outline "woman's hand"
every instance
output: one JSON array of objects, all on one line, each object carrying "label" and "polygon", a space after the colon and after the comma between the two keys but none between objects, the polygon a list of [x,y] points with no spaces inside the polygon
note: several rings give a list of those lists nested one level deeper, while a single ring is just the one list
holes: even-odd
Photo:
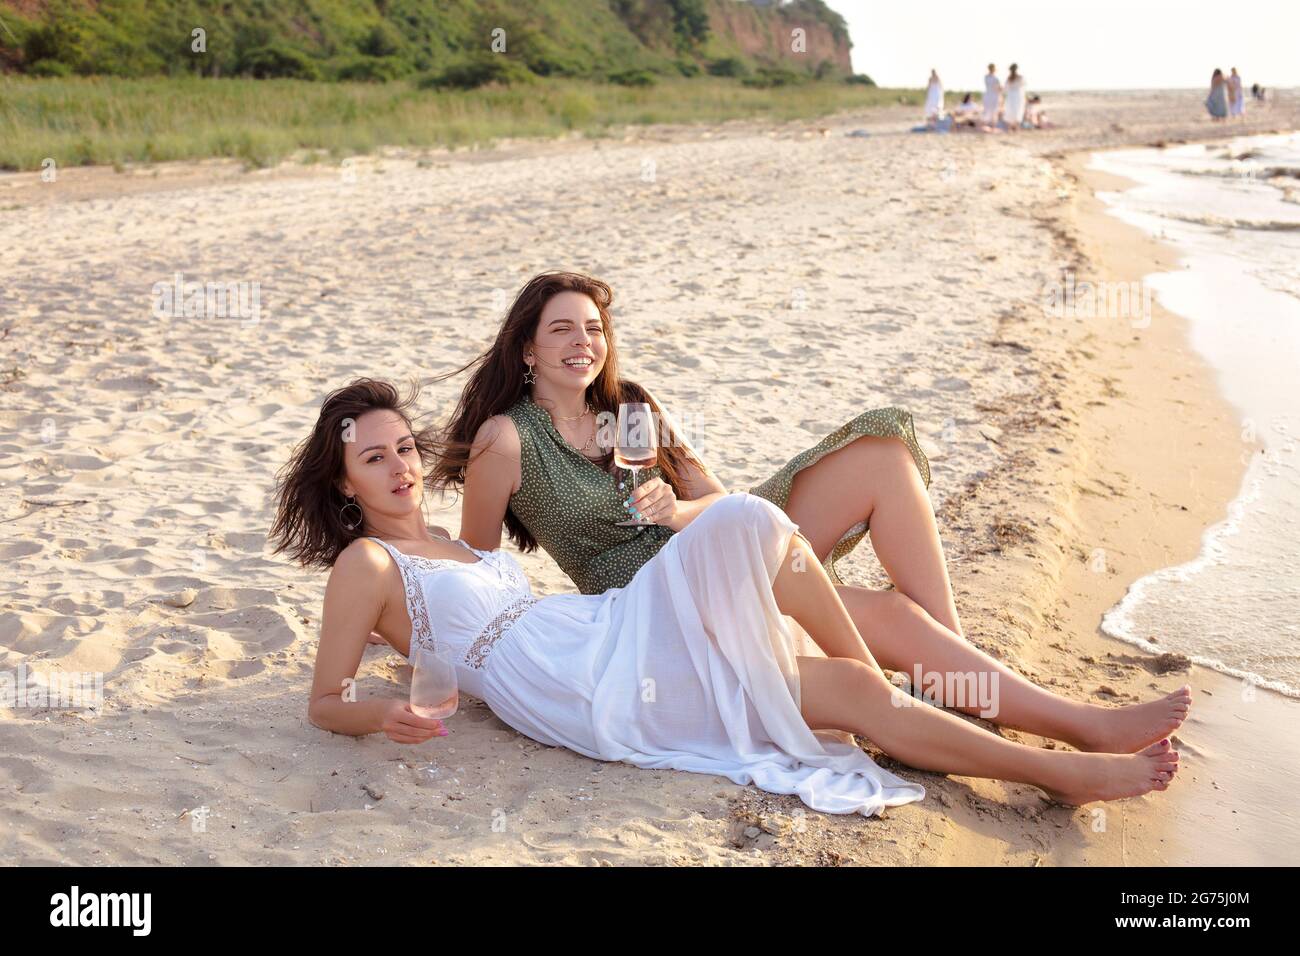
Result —
[{"label": "woman's hand", "polygon": [[425,742],[434,737],[445,737],[449,734],[440,719],[420,717],[412,712],[407,701],[401,700],[392,700],[384,714],[381,730],[394,742],[405,744],[417,744]]},{"label": "woman's hand", "polygon": [[655,524],[669,525],[678,515],[679,502],[671,486],[659,478],[655,477],[636,487],[624,504],[631,516],[635,517],[637,512],[647,520]]}]

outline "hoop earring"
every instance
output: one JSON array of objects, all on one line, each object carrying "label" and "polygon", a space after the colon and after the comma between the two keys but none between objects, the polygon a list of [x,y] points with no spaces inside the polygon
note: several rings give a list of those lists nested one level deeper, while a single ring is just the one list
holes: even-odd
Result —
[{"label": "hoop earring", "polygon": [[[364,513],[360,506],[355,501],[354,496],[348,495],[346,504],[340,509],[339,516],[340,520],[346,530],[350,531],[354,531],[361,525],[364,518]],[[350,523],[346,514],[349,508],[355,509],[357,516],[355,523]]]},{"label": "hoop earring", "polygon": [[526,363],[527,370],[523,380],[525,384],[532,385],[538,380],[533,366]]}]

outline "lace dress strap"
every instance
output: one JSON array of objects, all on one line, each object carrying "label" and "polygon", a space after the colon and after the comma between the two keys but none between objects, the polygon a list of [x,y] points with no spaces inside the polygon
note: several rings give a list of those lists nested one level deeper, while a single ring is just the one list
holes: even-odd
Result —
[{"label": "lace dress strap", "polygon": [[417,646],[429,648],[435,643],[435,637],[419,577],[413,571],[406,555],[387,542],[373,536],[369,538],[385,548],[393,558],[398,567],[402,578],[407,610],[411,621],[410,651],[407,656],[409,661],[412,657]]},{"label": "lace dress strap", "polygon": [[494,569],[498,581],[502,586],[526,596],[532,596],[531,586],[519,565],[499,548],[491,551],[476,549],[462,542],[465,546],[478,555],[485,566]]}]

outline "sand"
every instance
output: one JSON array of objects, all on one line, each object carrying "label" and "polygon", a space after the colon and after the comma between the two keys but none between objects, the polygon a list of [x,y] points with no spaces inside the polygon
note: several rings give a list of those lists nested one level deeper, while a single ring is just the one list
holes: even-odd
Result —
[{"label": "sand", "polygon": [[[1096,629],[1101,615],[1141,573],[1192,556],[1203,528],[1221,517],[1241,475],[1239,430],[1175,317],[1158,312],[1148,330],[1044,315],[1042,289],[1063,270],[1135,280],[1171,255],[1097,210],[1077,150],[1297,127],[1297,111],[1278,106],[1230,129],[1204,121],[1198,93],[1048,96],[1059,130],[996,136],[911,134],[912,111],[886,108],[804,123],[644,128],[604,141],[515,142],[471,153],[386,151],[343,170],[291,165],[251,173],[221,162],[127,171],[65,170],[53,185],[28,174],[0,177],[0,559],[0,668],[103,672],[105,701],[97,712],[17,707],[0,722],[0,845],[8,862],[101,864],[573,863],[578,864],[1192,864],[1294,861],[1295,703],[1264,692],[1246,703],[1237,682],[1200,667],[1168,669]],[[1109,703],[1148,698],[1190,680],[1197,693],[1192,717],[1179,734],[1185,767],[1170,792],[1079,810],[1050,805],[1030,786],[892,769],[927,786],[927,799],[871,819],[818,815],[797,801],[701,775],[604,764],[524,739],[468,698],[444,739],[417,747],[325,734],[306,721],[306,703],[324,580],[266,553],[274,472],[310,425],[322,394],[357,375],[426,379],[460,365],[490,341],[506,299],[536,270],[586,270],[612,283],[623,367],[672,409],[729,489],[745,489],[863,407],[907,405],[933,462],[932,494],[968,639],[1064,695]],[[151,289],[180,271],[189,280],[257,283],[257,319],[156,317]],[[402,695],[408,674],[395,653],[371,647],[359,678],[377,694]],[[541,552],[521,558],[538,594],[573,590]],[[848,579],[880,587],[885,579],[865,543],[842,568]],[[429,386],[421,407],[435,418],[448,411],[456,383]],[[432,505],[430,519],[456,531],[457,503]]]}]

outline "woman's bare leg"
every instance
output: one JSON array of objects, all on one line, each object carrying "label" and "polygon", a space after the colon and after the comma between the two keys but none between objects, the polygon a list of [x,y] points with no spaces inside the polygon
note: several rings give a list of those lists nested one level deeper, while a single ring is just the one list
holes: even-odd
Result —
[{"label": "woman's bare leg", "polygon": [[[1150,702],[1113,708],[1072,700],[1040,687],[944,627],[902,593],[841,586],[835,589],[876,663],[886,669],[905,672],[916,684],[918,668],[921,672],[919,691],[933,691],[934,703],[969,714],[982,716],[999,724],[1067,742],[1078,749],[1091,752],[1132,753],[1176,731],[1189,714],[1192,694],[1188,685]],[[992,690],[992,703],[969,691]]]},{"label": "woman's bare leg", "polygon": [[820,560],[825,560],[844,533],[864,520],[869,521],[869,536],[877,557],[897,589],[925,609],[935,620],[960,636],[962,631],[930,500],[911,454],[901,439],[863,436],[827,455],[795,475],[785,510],[808,538]]},{"label": "woman's bare leg", "polygon": [[[972,714],[981,714],[1003,725],[1066,741],[1079,749],[1100,750],[1109,745],[1119,745],[1111,753],[1132,753],[1178,728],[1191,705],[1190,687],[1159,700],[1124,708],[1108,708],[1072,701],[1041,688],[952,633],[902,594],[862,592],[861,599],[874,606],[869,617],[873,644],[886,668],[914,673],[915,667],[922,666],[923,680],[934,674],[970,676],[966,683],[952,682],[941,675],[935,702]],[[810,541],[798,531],[793,536],[771,590],[782,613],[796,619],[829,657],[854,659],[885,680],[878,661],[821,564],[809,558]],[[959,697],[966,688],[976,689],[969,701]],[[982,686],[992,697],[977,693]]]},{"label": "woman's bare leg", "polygon": [[[998,673],[999,708],[994,722],[1061,740],[1082,750],[1130,753],[1175,731],[1190,710],[1190,688],[1185,686],[1157,700],[1115,709],[1070,700],[1038,687],[963,640],[930,502],[912,457],[901,439],[868,437],[859,438],[796,475],[786,510],[822,561],[846,529],[869,517],[872,543],[898,591],[885,593],[841,584],[836,588],[869,652],[864,656],[843,636],[819,645],[828,656],[849,657],[911,674],[918,665],[927,673],[972,675],[977,685],[982,672],[987,685],[993,673]],[[988,709],[945,698],[937,702],[971,714]]]},{"label": "woman's bare leg", "polygon": [[1135,796],[1167,788],[1178,768],[1178,755],[1166,737],[1136,754],[1099,754],[1039,749],[1000,738],[954,715],[914,699],[889,683],[884,676],[859,660],[799,658],[802,712],[811,729],[831,727],[863,735],[900,762],[919,769],[960,775],[1023,782],[1038,786],[1056,800],[1071,805]]},{"label": "woman's bare leg", "polygon": [[856,659],[879,672],[879,667],[855,626],[844,604],[839,598],[825,570],[812,553],[812,545],[802,532],[794,532],[791,537],[782,565],[771,586],[780,612],[796,619],[828,657]]}]

